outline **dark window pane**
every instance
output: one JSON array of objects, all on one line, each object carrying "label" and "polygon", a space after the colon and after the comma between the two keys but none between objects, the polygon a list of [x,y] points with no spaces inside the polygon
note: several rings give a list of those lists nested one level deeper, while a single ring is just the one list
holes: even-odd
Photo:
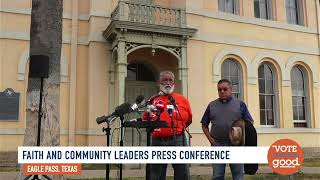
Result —
[{"label": "dark window pane", "polygon": [[273,96],[266,96],[266,109],[271,110],[273,109]]},{"label": "dark window pane", "polygon": [[230,76],[234,76],[235,77],[239,76],[239,69],[238,65],[234,62],[233,61],[229,61],[230,71]]},{"label": "dark window pane", "polygon": [[298,117],[298,110],[297,106],[293,106],[293,119],[295,120],[299,120]]},{"label": "dark window pane", "polygon": [[267,125],[274,125],[274,117],[273,112],[274,111],[270,110],[268,111],[267,112]]},{"label": "dark window pane", "polygon": [[225,0],[226,2],[225,1],[226,8],[226,12],[233,13],[234,13],[234,0]]},{"label": "dark window pane", "polygon": [[303,86],[299,86],[301,87],[298,87],[296,94],[297,92],[297,96],[305,96],[305,94]]},{"label": "dark window pane", "polygon": [[239,92],[240,87],[238,77],[231,77],[232,90],[235,92]]},{"label": "dark window pane", "polygon": [[264,66],[265,68],[265,78],[269,80],[272,80],[273,78],[271,68],[269,66],[265,64]]},{"label": "dark window pane", "polygon": [[264,78],[264,66],[262,65],[260,65],[258,69],[258,78]]},{"label": "dark window pane", "polygon": [[265,83],[264,79],[259,79],[258,83],[259,81],[259,93],[265,93]]},{"label": "dark window pane", "polygon": [[146,81],[155,81],[155,78],[151,70],[148,69],[145,65],[141,64],[132,63],[134,64],[129,64],[127,67],[127,75],[126,80]]},{"label": "dark window pane", "polygon": [[301,97],[297,97],[296,100],[297,98],[296,105],[299,106],[304,106],[303,98]]},{"label": "dark window pane", "polygon": [[222,64],[221,75],[223,79],[228,79],[231,81],[232,91],[234,95],[234,97],[240,98],[241,96],[240,92],[241,90],[240,73],[240,69],[237,63],[234,61],[230,59],[226,59]]},{"label": "dark window pane", "polygon": [[302,99],[302,106],[304,106],[305,108],[306,104],[306,98],[304,96]]},{"label": "dark window pane", "polygon": [[297,106],[297,104],[298,98],[294,96],[292,98],[292,104],[293,106]]},{"label": "dark window pane", "polygon": [[264,110],[260,110],[260,125],[266,125],[265,115],[265,111]]},{"label": "dark window pane", "polygon": [[273,80],[266,80],[266,94],[274,94],[273,87]]},{"label": "dark window pane", "polygon": [[306,120],[305,116],[304,107],[302,106],[298,106],[299,115],[298,119],[299,117],[299,120]]},{"label": "dark window pane", "polygon": [[260,109],[265,109],[265,96],[261,95],[259,97]]},{"label": "dark window pane", "polygon": [[254,13],[256,18],[260,18],[260,13],[259,0],[254,0]]},{"label": "dark window pane", "polygon": [[227,61],[225,61],[224,63],[223,61],[222,67],[222,71],[221,69],[222,73],[220,74],[222,74],[222,78],[229,79],[228,77],[229,75],[229,65]]}]

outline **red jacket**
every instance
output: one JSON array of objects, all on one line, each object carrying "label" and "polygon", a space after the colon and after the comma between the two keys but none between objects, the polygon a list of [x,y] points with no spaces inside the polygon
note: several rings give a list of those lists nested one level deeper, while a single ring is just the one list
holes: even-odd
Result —
[{"label": "red jacket", "polygon": [[[164,106],[164,110],[161,114],[160,116],[160,120],[163,121],[167,122],[168,128],[159,128],[155,129],[151,136],[154,138],[160,138],[173,136],[174,134],[179,135],[183,133],[185,128],[189,126],[191,124],[192,120],[192,114],[189,102],[188,101],[185,97],[177,93],[172,93],[171,95],[175,100],[176,105],[179,110],[179,114],[176,108],[173,113],[173,117],[174,127],[174,131],[172,127],[171,119],[167,111],[167,105],[171,104],[168,98],[169,96],[167,95],[161,96],[155,99],[154,98],[153,105],[156,106],[159,102],[161,100]],[[147,114],[145,111],[143,119],[146,120],[147,118]],[[151,119],[156,121],[157,116]]]}]

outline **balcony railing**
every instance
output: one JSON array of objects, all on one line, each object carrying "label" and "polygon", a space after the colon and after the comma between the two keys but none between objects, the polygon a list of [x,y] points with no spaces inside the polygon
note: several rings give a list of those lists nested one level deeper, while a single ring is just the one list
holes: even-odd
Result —
[{"label": "balcony railing", "polygon": [[148,24],[161,25],[175,27],[184,27],[186,26],[185,19],[185,10],[183,9],[174,8],[170,8],[154,5],[141,4],[130,2],[123,1],[119,1],[118,5],[112,13],[111,16],[113,20],[128,21],[133,22],[144,23]]}]

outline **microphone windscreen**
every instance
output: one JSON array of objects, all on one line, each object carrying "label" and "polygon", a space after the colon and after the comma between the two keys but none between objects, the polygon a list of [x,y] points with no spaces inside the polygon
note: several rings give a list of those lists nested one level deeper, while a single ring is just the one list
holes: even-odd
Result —
[{"label": "microphone windscreen", "polygon": [[96,119],[97,124],[101,124],[101,123],[105,122],[106,118],[106,116],[102,116],[97,118]]},{"label": "microphone windscreen", "polygon": [[131,108],[130,109],[131,105],[130,103],[124,103],[120,105],[121,106],[116,107],[115,111],[118,116],[121,116],[127,113],[129,113]]},{"label": "microphone windscreen", "polygon": [[139,104],[144,100],[144,96],[142,95],[138,95],[140,96],[137,96],[135,102],[137,103],[135,104]]}]

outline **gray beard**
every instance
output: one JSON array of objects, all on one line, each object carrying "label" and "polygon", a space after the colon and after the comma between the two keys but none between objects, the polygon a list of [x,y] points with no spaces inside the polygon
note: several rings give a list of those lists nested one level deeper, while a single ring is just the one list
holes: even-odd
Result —
[{"label": "gray beard", "polygon": [[174,89],[174,85],[171,86],[173,87],[171,87],[167,85],[160,85],[160,90],[164,92],[162,93],[168,94],[172,94],[172,93]]}]

